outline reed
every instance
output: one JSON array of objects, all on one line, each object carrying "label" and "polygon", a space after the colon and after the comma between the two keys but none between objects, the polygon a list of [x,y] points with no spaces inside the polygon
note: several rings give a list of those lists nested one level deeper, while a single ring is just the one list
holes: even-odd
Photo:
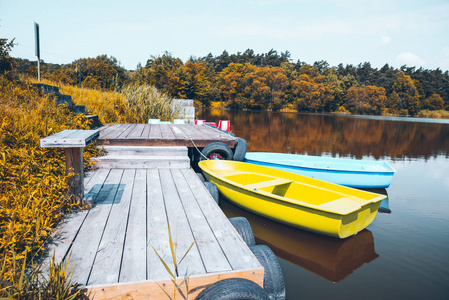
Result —
[{"label": "reed", "polygon": [[[170,249],[172,258],[173,272],[167,262],[166,263],[156,249],[152,246],[153,249],[169,275],[173,283],[173,289],[172,293],[173,297],[160,285],[156,281],[156,283],[163,291],[169,299],[174,300],[176,299],[176,294],[179,293],[184,299],[188,299],[189,290],[188,289],[188,281],[193,272],[189,274],[186,273],[180,283],[178,283],[179,271],[179,266],[186,256],[190,251],[194,245],[196,240],[194,240],[188,249],[184,254],[181,259],[177,260],[176,251],[177,253],[177,244],[173,241],[167,215],[166,215]],[[186,287],[186,293],[183,295],[182,288],[184,284]]]},{"label": "reed", "polygon": [[125,118],[127,122],[134,123],[146,123],[149,119],[153,119],[157,118],[163,121],[172,121],[179,116],[179,108],[173,109],[173,99],[165,94],[159,92],[155,87],[148,85],[128,85],[121,89],[121,92],[125,100]]},{"label": "reed", "polygon": [[436,110],[432,111],[428,110],[421,110],[421,111],[417,113],[416,117],[425,118],[432,118],[445,119],[449,119],[449,111],[443,110]]}]

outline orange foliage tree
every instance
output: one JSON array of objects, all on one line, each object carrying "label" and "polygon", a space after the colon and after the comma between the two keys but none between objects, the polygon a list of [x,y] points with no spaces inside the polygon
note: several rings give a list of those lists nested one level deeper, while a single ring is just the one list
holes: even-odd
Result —
[{"label": "orange foliage tree", "polygon": [[233,108],[241,108],[246,107],[246,100],[243,94],[245,89],[245,76],[249,73],[255,70],[255,66],[248,63],[240,64],[230,63],[227,67],[220,72],[219,77],[219,92],[223,100],[227,102],[227,106]]},{"label": "orange foliage tree", "polygon": [[324,111],[327,106],[334,100],[334,92],[330,86],[325,85],[321,83],[324,79],[324,76],[318,76],[314,78],[306,74],[300,74],[297,79],[291,81],[292,92],[295,97],[296,95],[296,103],[298,111]]},{"label": "orange foliage tree", "polygon": [[386,91],[384,88],[370,85],[365,87],[353,87],[349,88],[346,97],[347,101],[346,102],[347,109],[353,113],[370,114],[380,115],[382,108],[384,108],[387,100]]}]

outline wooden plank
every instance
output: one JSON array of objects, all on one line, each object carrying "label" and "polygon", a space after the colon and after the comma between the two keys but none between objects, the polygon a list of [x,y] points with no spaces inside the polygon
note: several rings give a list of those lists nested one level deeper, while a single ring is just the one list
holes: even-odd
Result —
[{"label": "wooden plank", "polygon": [[120,134],[117,138],[127,138],[129,135],[135,128],[137,124],[130,124],[130,126]]},{"label": "wooden plank", "polygon": [[172,124],[174,125],[169,125],[171,129],[174,134],[176,139],[185,139],[187,138],[186,135],[179,126],[182,126],[182,124]]},{"label": "wooden plank", "polygon": [[137,124],[128,136],[130,138],[140,138],[144,129],[146,124]]},{"label": "wooden plank", "polygon": [[[244,270],[219,273],[213,273],[201,275],[192,275],[188,281],[188,291],[184,285],[180,292],[173,294],[173,282],[168,279],[153,280],[138,282],[121,283],[110,285],[103,285],[87,286],[87,292],[91,295],[90,299],[100,300],[107,299],[127,299],[142,300],[147,299],[164,300],[168,298],[162,288],[170,295],[171,299],[195,299],[202,290],[207,287],[218,281],[231,278],[244,278],[255,282],[263,287],[264,270],[261,266],[260,268]],[[183,278],[181,277],[176,280],[178,284],[182,282]]]},{"label": "wooden plank", "polygon": [[[88,214],[90,210],[86,209],[72,213],[65,217],[56,228],[53,232],[49,244],[46,245],[47,251],[47,255],[45,259],[50,256],[55,255],[56,261],[61,261],[65,259],[70,250],[71,246],[77,235],[79,230],[83,223],[85,218]],[[85,193],[90,193],[91,196],[94,197],[95,192],[90,190],[97,185],[101,186],[110,170],[104,171],[106,170],[98,170],[94,172],[90,172],[89,178],[85,183]],[[44,268],[48,267],[47,262],[45,262]]]},{"label": "wooden plank", "polygon": [[116,139],[125,131],[131,126],[133,125],[131,124],[118,124],[116,128],[114,128],[114,129],[111,133],[104,137],[100,137],[100,138],[105,139]]},{"label": "wooden plank", "polygon": [[132,199],[129,216],[125,242],[123,251],[122,266],[120,272],[119,282],[136,281],[146,280],[147,276],[146,253],[146,229],[147,191],[146,187],[147,185],[146,170],[142,169],[136,171],[132,195]]},{"label": "wooden plank", "polygon": [[197,130],[205,134],[210,139],[214,139],[218,141],[224,141],[222,140],[230,141],[234,141],[235,143],[236,138],[226,133],[222,132],[217,129],[204,125],[200,125]]},{"label": "wooden plank", "polygon": [[[171,172],[179,194],[183,208],[185,212],[202,259],[207,272],[215,272],[230,271],[232,269],[225,256],[201,209],[196,201],[194,194],[195,191],[191,190],[180,169],[173,169]],[[214,201],[212,197],[210,197],[210,201]],[[199,181],[198,177],[195,178]]]},{"label": "wooden plank", "polygon": [[113,203],[116,195],[123,172],[123,170],[112,169],[109,173],[104,183],[97,196],[95,206],[92,207],[81,228],[75,240],[71,250],[72,253],[69,267],[71,268],[76,267],[75,279],[82,284],[86,284],[88,279],[103,232]]},{"label": "wooden plank", "polygon": [[123,248],[128,220],[128,216],[130,208],[131,197],[134,197],[133,192],[134,179],[136,171],[132,168],[124,171],[123,175],[114,200],[109,216],[95,259],[88,281],[88,285],[96,284],[113,283],[117,283],[119,279],[120,268],[122,261]]},{"label": "wooden plank", "polygon": [[171,174],[169,169],[160,169],[159,171],[162,189],[168,220],[173,241],[177,246],[176,259],[178,263],[185,254],[184,260],[178,265],[178,275],[189,274],[193,271],[193,274],[202,274],[206,272],[196,244],[189,250],[190,245],[195,242],[190,226],[177,191]]},{"label": "wooden plank", "polygon": [[189,139],[191,138],[195,140],[200,139],[204,139],[208,138],[201,132],[197,130],[197,125],[185,124],[181,125],[179,125],[179,128],[184,132],[185,136]]},{"label": "wooden plank", "polygon": [[90,179],[86,182],[85,180],[84,192],[84,196],[83,201],[86,202],[94,203],[104,183],[110,172],[110,170],[108,169],[98,169],[96,172],[90,175],[89,176]]},{"label": "wooden plank", "polygon": [[210,195],[204,185],[200,181],[195,178],[196,174],[190,169],[184,169],[182,172],[191,189],[195,191],[195,197],[203,213],[206,217],[210,227],[213,231],[230,264],[234,270],[257,268],[260,265],[255,257],[237,232],[215,202],[210,200]]},{"label": "wooden plank", "polygon": [[141,138],[145,139],[149,139],[148,138],[150,131],[151,126],[148,124],[144,124],[144,130],[142,131]]},{"label": "wooden plank", "polygon": [[109,138],[110,135],[115,131],[120,129],[120,127],[124,126],[127,124],[122,124],[116,123],[114,124],[110,124],[104,131],[100,131],[100,134],[99,139],[105,139]]},{"label": "wooden plank", "polygon": [[160,124],[149,124],[151,127],[149,135],[149,139],[161,139],[162,137],[161,129]]},{"label": "wooden plank", "polygon": [[163,124],[159,125],[161,129],[162,138],[165,139],[175,139],[175,135],[174,134],[170,128],[171,124]]},{"label": "wooden plank", "polygon": [[40,139],[40,146],[43,148],[49,148],[60,147],[64,148],[81,147],[85,147],[99,136],[99,130],[65,130],[59,133]]},{"label": "wooden plank", "polygon": [[165,278],[169,275],[153,249],[154,248],[171,269],[171,272],[175,272],[173,266],[170,262],[172,258],[170,250],[166,212],[162,189],[158,169],[147,169],[147,195],[148,203],[147,210],[147,280],[153,279]]}]

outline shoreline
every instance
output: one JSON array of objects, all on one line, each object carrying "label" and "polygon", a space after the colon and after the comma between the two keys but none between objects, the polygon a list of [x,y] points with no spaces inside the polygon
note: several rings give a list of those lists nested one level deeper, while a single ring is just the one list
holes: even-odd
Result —
[{"label": "shoreline", "polygon": [[282,113],[308,114],[319,115],[329,115],[345,117],[356,118],[377,120],[392,121],[417,122],[424,123],[449,124],[449,118],[432,118],[418,117],[402,116],[364,115],[360,115],[347,113],[325,112],[302,112],[285,110],[277,111],[262,110],[240,109],[234,109],[224,108],[213,107],[209,108],[195,108],[201,110],[205,109],[212,110],[237,111],[261,112]]}]

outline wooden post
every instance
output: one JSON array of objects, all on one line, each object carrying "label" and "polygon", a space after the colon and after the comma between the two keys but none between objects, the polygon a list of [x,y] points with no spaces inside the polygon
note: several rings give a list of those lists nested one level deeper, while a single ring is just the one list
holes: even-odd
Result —
[{"label": "wooden post", "polygon": [[74,173],[69,179],[69,193],[72,194],[75,200],[81,202],[83,198],[84,194],[84,187],[83,158],[83,148],[77,147],[71,148],[65,148],[66,164],[66,174]]},{"label": "wooden post", "polygon": [[84,194],[84,190],[83,155],[83,148],[98,138],[99,134],[99,130],[65,130],[55,134],[44,138],[40,140],[40,146],[43,148],[52,148],[59,147],[65,149],[66,161],[66,174],[74,173],[69,179],[69,193],[73,195],[76,201],[82,202]]}]

